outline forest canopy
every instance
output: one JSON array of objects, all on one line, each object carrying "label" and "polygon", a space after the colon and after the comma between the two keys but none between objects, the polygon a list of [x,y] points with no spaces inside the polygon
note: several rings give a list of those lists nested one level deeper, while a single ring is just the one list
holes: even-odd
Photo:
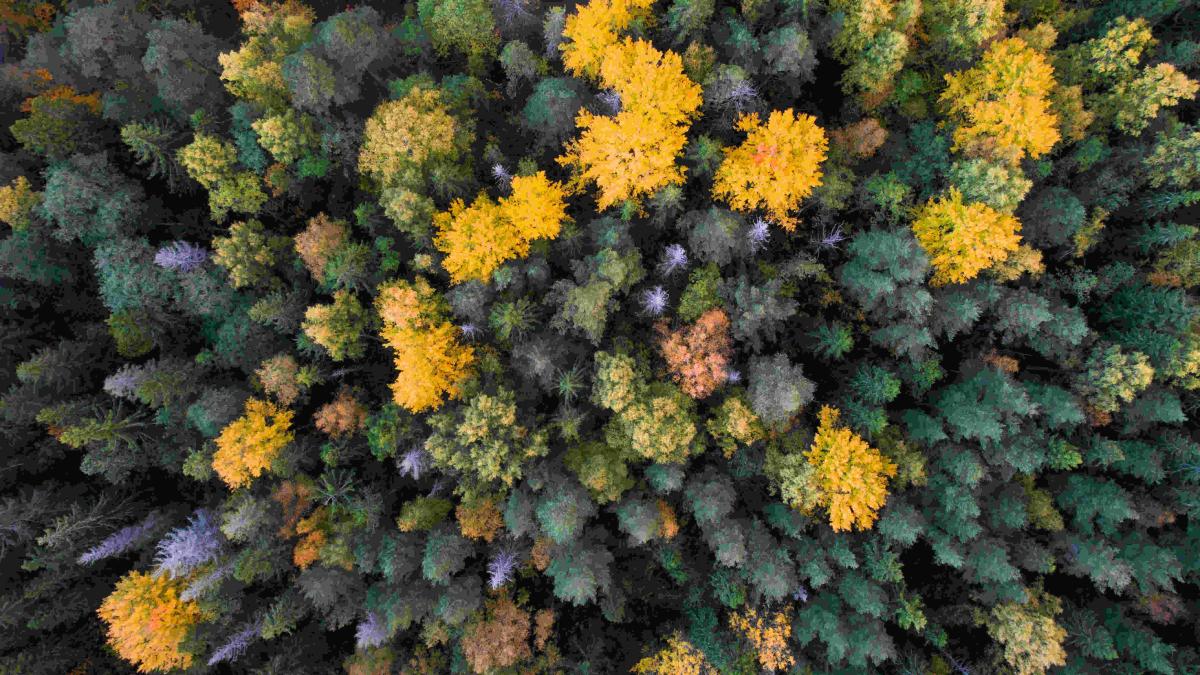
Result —
[{"label": "forest canopy", "polygon": [[344,4],[324,0],[7,0],[0,15],[0,673],[537,674],[1200,674],[1200,10],[1194,0],[425,0]]}]

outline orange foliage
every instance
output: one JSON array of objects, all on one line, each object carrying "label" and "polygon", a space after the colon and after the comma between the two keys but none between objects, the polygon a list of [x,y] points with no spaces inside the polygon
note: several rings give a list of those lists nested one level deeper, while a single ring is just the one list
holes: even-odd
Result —
[{"label": "orange foliage", "polygon": [[789,232],[795,229],[797,221],[790,215],[813,190],[822,184],[820,166],[826,157],[828,142],[824,132],[810,115],[797,115],[791,108],[783,111],[772,111],[765,126],[757,114],[743,116],[736,126],[748,135],[741,145],[725,150],[725,156],[715,175],[713,196],[728,203],[734,210],[747,212],[763,208]]},{"label": "orange foliage", "polygon": [[751,608],[743,612],[734,613],[730,618],[730,627],[741,632],[754,646],[760,666],[764,669],[772,671],[789,669],[796,662],[788,647],[788,638],[791,632],[790,620],[786,612],[776,612],[769,620],[759,616],[757,610]]},{"label": "orange foliage", "polygon": [[665,323],[659,324],[660,348],[674,379],[685,393],[696,399],[705,398],[727,380],[728,365],[732,352],[732,342],[729,332],[730,324],[727,314],[721,309],[715,308],[707,311],[699,317],[695,323],[676,331],[668,331]]},{"label": "orange foliage", "polygon": [[67,85],[60,85],[51,88],[35,97],[26,99],[20,106],[21,111],[27,113],[32,112],[36,98],[38,103],[44,103],[54,101],[64,101],[73,105],[88,109],[92,114],[99,115],[102,108],[99,93],[95,92],[88,94],[80,94],[73,88]]},{"label": "orange foliage", "polygon": [[534,617],[534,645],[536,650],[542,651],[553,634],[553,627],[555,619],[555,614],[553,610],[548,608],[543,608],[536,613]]},{"label": "orange foliage", "polygon": [[828,508],[831,528],[835,531],[871,528],[887,497],[887,478],[896,475],[897,466],[848,428],[838,426],[839,411],[826,405],[819,413],[819,427],[805,459],[815,468],[815,479],[820,490],[817,503]]},{"label": "orange foliage", "polygon": [[297,535],[297,523],[312,504],[313,487],[305,482],[289,480],[282,482],[272,494],[272,499],[279,504],[283,513],[283,523],[279,531],[280,537],[286,538]]},{"label": "orange foliage", "polygon": [[216,440],[217,448],[212,461],[213,468],[221,479],[231,488],[244,487],[265,470],[294,436],[290,428],[293,413],[268,402],[252,398],[246,401],[244,415],[226,426]]},{"label": "orange foliage", "polygon": [[334,438],[354,433],[365,425],[367,409],[353,397],[348,390],[342,389],[335,400],[321,407],[314,415],[315,424],[318,429]]},{"label": "orange foliage", "polygon": [[348,228],[344,221],[331,218],[322,212],[309,220],[306,228],[294,237],[295,249],[308,270],[318,282],[324,282],[326,264],[336,249],[342,245],[348,237]]},{"label": "orange foliage", "polygon": [[530,553],[531,562],[535,568],[540,572],[544,572],[550,563],[550,555],[549,553],[552,543],[548,538],[538,538],[535,541]]},{"label": "orange foliage", "polygon": [[299,374],[299,365],[294,357],[289,354],[280,354],[263,361],[255,373],[262,385],[265,392],[274,396],[283,406],[290,406],[300,394],[300,388],[297,378]]},{"label": "orange foliage", "polygon": [[679,526],[675,512],[671,505],[662,499],[658,499],[656,504],[659,514],[659,535],[664,539],[670,539],[678,534]]},{"label": "orange foliage", "polygon": [[201,611],[197,602],[180,600],[180,593],[189,581],[185,578],[172,578],[168,575],[156,576],[134,571],[119,580],[113,591],[101,604],[97,614],[107,625],[108,642],[121,657],[137,666],[139,672],[163,671],[191,667],[194,655],[182,649],[185,639],[201,618]]},{"label": "orange foliage", "polygon": [[467,538],[492,542],[503,526],[503,518],[494,497],[485,497],[458,504],[455,512],[461,532]]},{"label": "orange foliage", "polygon": [[887,138],[887,132],[876,118],[867,118],[858,122],[830,132],[831,141],[835,147],[839,147],[852,156],[858,158],[870,158],[880,148]]},{"label": "orange foliage", "polygon": [[498,669],[509,668],[532,656],[528,641],[530,633],[530,614],[514,604],[507,594],[488,602],[486,619],[471,623],[465,629],[460,643],[465,657],[474,673],[487,673]]}]

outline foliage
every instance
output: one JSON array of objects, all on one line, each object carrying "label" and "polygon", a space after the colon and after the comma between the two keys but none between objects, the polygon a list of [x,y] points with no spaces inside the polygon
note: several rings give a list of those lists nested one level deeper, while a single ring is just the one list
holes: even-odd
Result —
[{"label": "foliage", "polygon": [[180,600],[180,593],[185,584],[185,580],[147,574],[134,571],[122,578],[98,609],[99,617],[108,625],[108,640],[121,656],[136,665],[139,672],[165,671],[191,667],[195,655],[186,649],[185,641],[202,616],[200,607],[196,602]]},{"label": "foliage", "polygon": [[740,211],[764,210],[787,231],[794,230],[798,221],[791,215],[821,182],[821,163],[825,160],[828,144],[824,132],[810,115],[798,115],[790,109],[772,112],[764,125],[757,115],[748,115],[739,120],[737,128],[748,135],[738,147],[728,149],[715,177],[713,196],[726,202],[734,209]]},{"label": "foliage", "polygon": [[220,478],[231,488],[241,488],[268,469],[279,454],[295,437],[291,429],[292,413],[265,401],[251,398],[246,401],[244,414],[224,428],[216,439],[217,451],[213,456],[212,465]]},{"label": "foliage", "polygon": [[929,257],[935,272],[931,281],[935,285],[964,282],[973,278],[981,271],[1002,262],[1018,248],[1020,223],[1013,217],[997,211],[982,203],[964,203],[962,193],[952,187],[946,196],[932,199],[917,211],[912,228],[918,241]]},{"label": "foliage", "polygon": [[896,475],[896,465],[847,428],[838,426],[839,410],[826,406],[818,413],[819,425],[811,447],[805,456],[814,469],[813,480],[820,493],[816,502],[829,510],[830,524],[834,531],[871,528],[887,498],[887,478]]}]

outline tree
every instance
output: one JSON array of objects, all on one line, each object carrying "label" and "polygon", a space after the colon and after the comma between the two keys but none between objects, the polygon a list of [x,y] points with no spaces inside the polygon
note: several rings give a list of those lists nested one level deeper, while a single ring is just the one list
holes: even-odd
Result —
[{"label": "tree", "polygon": [[579,6],[571,16],[567,17],[562,32],[563,42],[560,46],[564,67],[574,75],[596,78],[604,61],[606,49],[618,42],[618,32],[623,30],[639,17],[644,15],[652,3],[647,0],[591,0],[587,3]]},{"label": "tree", "polygon": [[368,119],[363,134],[363,140],[358,159],[359,169],[363,174],[376,180],[384,187],[402,186],[415,187],[423,185],[425,177],[442,165],[457,162],[469,146],[472,135],[469,129],[448,111],[440,90],[417,85],[412,87],[401,99],[380,104]]},{"label": "tree", "polygon": [[31,214],[33,210],[41,201],[42,194],[33,190],[26,176],[18,176],[8,185],[0,187],[0,221],[5,222],[15,231],[25,231],[31,223]]},{"label": "tree", "polygon": [[362,340],[367,324],[368,315],[366,310],[354,294],[344,290],[338,290],[334,295],[334,301],[330,304],[313,305],[306,310],[302,328],[305,334],[317,344],[325,348],[334,362],[361,358],[366,350]]},{"label": "tree", "polygon": [[964,204],[961,192],[953,186],[945,197],[933,198],[917,211],[912,228],[917,240],[928,255],[935,272],[930,282],[935,285],[964,282],[973,278],[981,271],[1004,261],[1009,254],[1017,250],[1020,240],[1020,224],[1015,217],[999,212],[981,203]]},{"label": "tree", "polygon": [[483,674],[499,669],[512,667],[532,656],[529,643],[531,621],[530,614],[519,607],[505,594],[494,600],[488,601],[486,617],[467,625],[462,640],[463,652],[473,672]]},{"label": "tree", "polygon": [[1049,151],[1060,138],[1057,116],[1051,111],[1049,96],[1055,84],[1053,68],[1042,55],[1019,38],[1009,38],[991,43],[979,63],[970,69],[946,75],[946,88],[939,98],[949,116],[958,126],[954,132],[954,149],[1015,164],[1026,156],[1037,158]]},{"label": "tree", "polygon": [[288,247],[288,238],[269,234],[260,220],[253,219],[231,223],[228,236],[213,238],[214,253],[213,260],[227,271],[234,289],[257,284],[267,280],[280,254]]},{"label": "tree", "polygon": [[770,671],[780,671],[788,669],[795,664],[795,658],[788,647],[788,638],[791,632],[790,618],[787,612],[777,612],[769,618],[760,616],[755,609],[752,608],[731,614],[729,622],[731,628],[740,632],[753,645],[760,667]]},{"label": "tree", "polygon": [[737,128],[748,135],[739,146],[725,150],[725,158],[715,174],[713,197],[724,201],[737,211],[749,212],[762,208],[787,231],[793,231],[798,221],[790,215],[815,188],[821,185],[821,164],[826,156],[828,142],[824,132],[810,115],[797,115],[790,109],[772,111],[764,126],[757,114],[745,115],[737,122]]},{"label": "tree", "polygon": [[448,56],[452,50],[467,56],[469,70],[476,73],[483,72],[495,56],[499,43],[491,8],[485,0],[418,0],[418,13],[422,24],[428,32],[434,49],[442,56]]},{"label": "tree", "polygon": [[1139,352],[1124,353],[1119,345],[1096,345],[1087,359],[1084,372],[1080,374],[1077,387],[1090,404],[1103,413],[1112,413],[1118,410],[1122,402],[1128,403],[1151,383],[1155,372],[1145,355]]},{"label": "tree", "polygon": [[321,213],[309,220],[305,229],[295,236],[294,241],[295,250],[314,279],[323,284],[326,279],[326,267],[337,250],[347,242],[349,237],[349,230],[346,221],[331,218],[327,214]]},{"label": "tree", "polygon": [[197,602],[180,600],[180,595],[187,583],[186,579],[152,575],[134,571],[123,577],[100,606],[98,614],[107,625],[108,641],[121,657],[134,664],[140,672],[165,671],[191,667],[195,655],[186,649],[185,642],[202,618],[202,612]]},{"label": "tree", "polygon": [[201,132],[196,134],[192,143],[180,149],[176,154],[177,159],[191,177],[209,191],[209,207],[215,220],[223,220],[230,211],[249,214],[256,214],[267,201],[267,195],[262,190],[259,178],[253,172],[237,169],[237,150],[233,145],[215,136]]},{"label": "tree", "polygon": [[442,263],[455,284],[474,279],[486,282],[505,261],[526,256],[533,239],[552,239],[558,235],[562,223],[568,220],[563,190],[558,184],[548,180],[543,171],[531,176],[515,176],[511,182],[511,195],[494,202],[483,193],[468,207],[460,200],[453,201],[449,211],[436,214],[433,221],[438,231],[433,244],[446,255]]},{"label": "tree", "polygon": [[295,438],[291,426],[293,413],[268,402],[252,398],[246,401],[243,415],[223,429],[216,440],[217,450],[213,456],[212,467],[228,486],[236,489],[247,485],[266,470],[280,453]]},{"label": "tree", "polygon": [[394,353],[398,379],[392,384],[393,397],[396,403],[413,412],[422,412],[438,408],[445,398],[456,399],[461,395],[461,387],[469,377],[474,360],[474,350],[458,341],[458,329],[447,321],[445,303],[422,277],[413,282],[397,281],[381,284],[376,300],[376,309],[383,322],[381,336]]},{"label": "tree", "polygon": [[803,375],[802,366],[792,364],[785,354],[780,353],[768,356],[751,359],[748,377],[749,382],[748,395],[750,405],[758,416],[766,425],[779,429],[785,428],[790,420],[800,412],[802,408],[813,400],[816,385]]},{"label": "tree", "polygon": [[634,665],[632,672],[642,675],[707,675],[713,671],[712,667],[708,664],[703,653],[677,634],[668,638],[666,646],[651,656],[643,658]]},{"label": "tree", "polygon": [[1002,29],[1004,25],[1004,0],[934,0],[923,6],[923,19],[927,26],[932,40],[954,58],[970,58],[978,48]]},{"label": "tree", "polygon": [[1003,603],[992,608],[986,623],[989,633],[1004,646],[1004,660],[1020,675],[1034,675],[1045,672],[1053,666],[1062,666],[1066,664],[1066,652],[1062,645],[1068,633],[1054,621],[1054,616],[1061,612],[1061,603],[1057,597],[1043,593],[1027,592],[1029,597],[1025,603]]},{"label": "tree", "polygon": [[598,73],[602,85],[615,91],[620,101],[620,110],[614,117],[600,116],[586,110],[579,113],[575,121],[581,136],[567,145],[565,154],[556,159],[561,165],[574,168],[580,183],[594,182],[601,189],[597,201],[601,210],[625,201],[635,202],[669,185],[683,183],[683,169],[674,163],[686,144],[686,130],[701,104],[701,89],[684,74],[681,57],[673,52],[661,52],[643,40],[627,40],[606,45]]},{"label": "tree", "polygon": [[659,324],[659,347],[675,381],[679,383],[684,393],[696,399],[705,398],[726,381],[732,343],[729,334],[729,320],[723,310],[713,309],[705,313],[693,324],[676,331],[668,331],[665,324]]},{"label": "tree", "polygon": [[430,417],[428,421],[433,432],[425,442],[425,449],[438,467],[458,472],[464,476],[458,491],[473,494],[495,481],[511,488],[522,475],[522,467],[529,460],[545,455],[549,451],[547,433],[543,430],[532,430],[518,423],[515,396],[510,390],[500,389],[494,394],[480,393],[473,396],[466,406],[455,413],[443,412]]},{"label": "tree", "polygon": [[253,2],[241,14],[243,31],[247,38],[238,50],[222,53],[217,57],[222,68],[221,77],[230,93],[239,98],[245,99],[268,109],[282,109],[289,102],[289,93],[282,74],[282,66],[284,58],[310,39],[315,18],[314,11],[295,0],[269,4]]},{"label": "tree", "polygon": [[817,503],[829,509],[830,524],[834,531],[854,529],[870,529],[887,499],[887,478],[896,475],[897,466],[847,428],[837,426],[839,410],[826,406],[818,413],[819,425],[806,459],[815,469],[813,479],[821,492]]}]

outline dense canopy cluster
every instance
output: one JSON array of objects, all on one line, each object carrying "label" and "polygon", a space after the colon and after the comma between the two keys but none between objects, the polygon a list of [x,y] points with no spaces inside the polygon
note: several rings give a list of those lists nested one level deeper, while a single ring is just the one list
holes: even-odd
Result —
[{"label": "dense canopy cluster", "polygon": [[1200,16],[1194,0],[418,0],[341,3],[324,0],[9,0],[0,12],[0,673],[577,674],[713,675],[1196,674],[1200,666]]}]

